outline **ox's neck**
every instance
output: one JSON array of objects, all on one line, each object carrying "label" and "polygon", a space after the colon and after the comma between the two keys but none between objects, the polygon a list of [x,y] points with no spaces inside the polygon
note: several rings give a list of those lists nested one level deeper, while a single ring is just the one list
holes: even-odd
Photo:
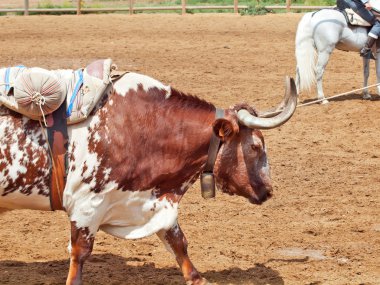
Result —
[{"label": "ox's neck", "polygon": [[117,153],[117,159],[121,164],[113,168],[119,178],[119,187],[124,190],[130,190],[135,191],[140,190],[155,189],[160,193],[175,193],[180,197],[197,178],[207,159],[207,154],[212,132],[212,125],[215,119],[215,107],[211,104],[192,96],[185,95],[172,89],[168,98],[167,90],[154,88],[147,91],[139,87],[137,91],[130,90],[126,96],[121,96],[116,93],[111,96],[112,106],[107,107],[109,115],[113,118],[113,124],[108,126],[109,130],[117,133],[116,139],[111,145]]}]

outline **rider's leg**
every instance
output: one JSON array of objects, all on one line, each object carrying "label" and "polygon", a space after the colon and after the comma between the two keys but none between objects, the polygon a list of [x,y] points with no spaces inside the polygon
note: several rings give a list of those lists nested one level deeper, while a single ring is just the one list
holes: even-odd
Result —
[{"label": "rider's leg", "polygon": [[368,34],[368,38],[366,43],[365,45],[360,52],[361,56],[365,56],[369,54],[371,58],[375,59],[371,51],[371,49],[373,45],[379,37],[380,35],[380,23],[379,21],[375,21],[375,22]]},{"label": "rider's leg", "polygon": [[375,59],[375,57],[371,51],[371,49],[373,45],[376,41],[380,34],[380,23],[376,18],[372,12],[367,10],[365,6],[359,1],[343,1],[366,21],[372,25],[373,25],[368,35],[368,37],[367,41],[364,46],[360,51],[360,55],[364,57]]},{"label": "rider's leg", "polygon": [[365,5],[363,4],[359,1],[345,1],[348,6],[352,9],[360,16],[366,21],[372,25],[375,25],[376,21],[376,18],[372,12],[366,9]]},{"label": "rider's leg", "polygon": [[371,49],[373,45],[376,41],[378,37],[378,36],[373,33],[369,32],[367,40],[364,46],[360,51],[360,56],[373,59],[376,59],[371,50]]},{"label": "rider's leg", "polygon": [[380,35],[380,23],[376,18],[372,12],[367,10],[364,5],[356,1],[350,1],[356,5],[356,9],[354,9],[361,17],[369,23],[373,25],[371,29],[368,34],[368,38],[364,46],[360,51],[360,55],[367,58],[376,59],[371,50],[372,47]]}]

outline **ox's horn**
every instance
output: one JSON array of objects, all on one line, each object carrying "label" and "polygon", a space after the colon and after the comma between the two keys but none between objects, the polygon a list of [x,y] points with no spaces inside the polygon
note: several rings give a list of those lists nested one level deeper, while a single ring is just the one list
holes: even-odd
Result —
[{"label": "ox's horn", "polygon": [[275,107],[265,111],[264,112],[258,111],[258,115],[257,116],[261,118],[270,118],[275,116],[281,113],[284,109],[289,100],[290,99],[292,94],[291,89],[291,82],[289,76],[285,77],[285,92],[284,97],[279,105]]},{"label": "ox's horn", "polygon": [[269,129],[277,127],[283,124],[290,119],[294,112],[296,108],[297,102],[297,96],[296,87],[293,79],[289,77],[286,77],[286,90],[284,99],[281,103],[279,107],[285,105],[283,110],[279,110],[276,108],[278,111],[266,112],[259,115],[259,117],[256,117],[250,114],[247,110],[243,109],[239,111],[237,115],[240,123],[250,128],[265,129]]}]

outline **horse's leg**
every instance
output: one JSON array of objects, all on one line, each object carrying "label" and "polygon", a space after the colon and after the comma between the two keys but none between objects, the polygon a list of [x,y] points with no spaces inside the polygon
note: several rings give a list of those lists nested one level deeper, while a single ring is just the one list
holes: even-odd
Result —
[{"label": "horse's leg", "polygon": [[181,229],[178,224],[167,230],[160,230],[157,234],[166,247],[168,251],[174,254],[178,263],[181,268],[182,272],[187,284],[198,285],[208,284],[207,280],[201,277],[199,273],[194,266],[190,260],[188,256],[187,249],[188,244],[186,239]]},{"label": "horse's leg", "polygon": [[[367,87],[368,85],[369,71],[370,59],[365,57],[363,57],[363,70],[364,82],[363,87]],[[370,96],[369,91],[368,89],[364,89],[363,94],[363,99],[369,100],[370,98],[371,100],[371,94]]]},{"label": "horse's leg", "polygon": [[[376,56],[375,67],[376,65],[376,70],[377,84],[380,84],[380,48],[378,47],[377,46]],[[377,94],[380,95],[380,85],[378,85],[377,88]]]},{"label": "horse's leg", "polygon": [[83,267],[85,260],[89,257],[91,253],[93,248],[94,238],[90,233],[88,228],[77,227],[76,222],[71,222],[71,252],[69,273],[67,278],[66,285],[77,285],[82,284],[82,273]]},{"label": "horse's leg", "polygon": [[324,95],[323,88],[322,80],[324,72],[325,69],[329,59],[331,53],[333,49],[334,48],[331,49],[324,49],[323,51],[319,51],[318,54],[318,58],[316,66],[316,74],[317,96],[318,100],[322,100],[320,104],[325,104],[329,102],[326,100]]}]

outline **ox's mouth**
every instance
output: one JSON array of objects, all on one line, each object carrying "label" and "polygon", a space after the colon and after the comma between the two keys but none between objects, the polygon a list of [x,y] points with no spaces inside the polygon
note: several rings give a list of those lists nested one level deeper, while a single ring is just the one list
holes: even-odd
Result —
[{"label": "ox's mouth", "polygon": [[253,204],[260,205],[272,197],[272,187],[270,186],[266,186],[262,185],[258,190],[256,193],[250,186],[249,189],[244,188],[234,187],[233,185],[229,185],[229,187],[222,187],[225,185],[222,185],[216,181],[216,185],[218,189],[219,189],[224,193],[231,195],[231,196],[236,195],[241,196],[247,198],[249,202]]},{"label": "ox's mouth", "polygon": [[272,190],[271,188],[269,189],[265,189],[259,192],[261,193],[258,196],[256,193],[252,195],[248,198],[249,202],[253,204],[260,205],[264,203],[266,201],[272,197]]}]

